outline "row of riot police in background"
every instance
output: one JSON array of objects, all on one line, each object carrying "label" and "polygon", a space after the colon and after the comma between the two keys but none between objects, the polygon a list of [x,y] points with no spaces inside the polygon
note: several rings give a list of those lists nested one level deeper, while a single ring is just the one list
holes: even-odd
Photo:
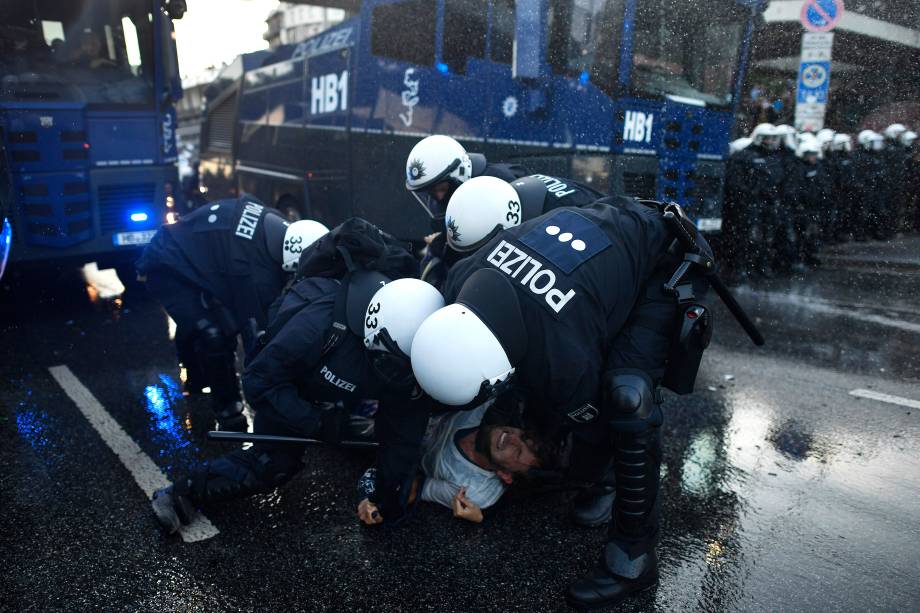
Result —
[{"label": "row of riot police in background", "polygon": [[825,129],[816,133],[797,133],[793,126],[765,124],[757,125],[750,136],[733,141],[726,173],[721,259],[736,277],[764,276],[803,271],[818,264],[818,252],[823,245],[852,240],[888,240],[897,233],[920,229],[920,217],[915,186],[918,170],[914,147],[917,134],[902,124],[891,124],[880,134],[871,130],[859,131],[855,145],[850,135]]}]

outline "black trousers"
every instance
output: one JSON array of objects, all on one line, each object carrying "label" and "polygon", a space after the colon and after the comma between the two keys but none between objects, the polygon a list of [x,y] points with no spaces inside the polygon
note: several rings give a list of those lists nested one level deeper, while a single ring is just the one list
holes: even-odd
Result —
[{"label": "black trousers", "polygon": [[[163,306],[169,315],[176,323],[176,333],[175,340],[179,359],[194,375],[195,382],[202,387],[210,387],[213,400],[219,405],[240,400],[240,396],[236,370],[236,359],[235,355],[236,335],[206,303],[205,294],[201,288],[166,270],[152,270],[147,275],[146,288]],[[202,331],[208,327],[215,327],[224,340],[220,343],[202,341]]]}]

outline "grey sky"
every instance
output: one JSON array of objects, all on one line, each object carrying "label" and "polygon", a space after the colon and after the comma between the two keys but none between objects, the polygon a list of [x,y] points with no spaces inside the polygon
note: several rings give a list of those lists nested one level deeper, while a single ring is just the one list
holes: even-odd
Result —
[{"label": "grey sky", "polygon": [[175,22],[181,76],[195,79],[211,65],[219,67],[223,62],[228,62],[241,53],[267,48],[267,42],[261,38],[266,29],[265,18],[278,4],[278,0],[190,0],[188,12],[182,19]]}]

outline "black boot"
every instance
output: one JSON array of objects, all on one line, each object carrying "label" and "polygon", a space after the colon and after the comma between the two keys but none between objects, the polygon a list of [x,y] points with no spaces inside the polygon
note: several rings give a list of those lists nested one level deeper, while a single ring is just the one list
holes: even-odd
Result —
[{"label": "black boot", "polygon": [[570,585],[566,593],[567,602],[574,608],[584,610],[592,610],[617,604],[632,594],[639,592],[655,585],[658,580],[657,558],[654,548],[649,549],[640,555],[631,559],[628,553],[614,543],[608,543],[605,553],[605,559],[595,571]]},{"label": "black boot", "polygon": [[248,424],[246,417],[243,412],[243,405],[241,401],[234,400],[221,404],[214,397],[214,411],[218,424],[219,430],[224,431],[247,432]]},{"label": "black boot", "polygon": [[608,524],[611,518],[614,501],[616,494],[614,485],[599,485],[579,491],[574,499],[571,515],[574,523],[580,527],[593,528]]},{"label": "black boot", "polygon": [[189,524],[194,514],[194,506],[189,498],[176,492],[172,485],[155,491],[151,503],[152,509],[159,523],[168,534],[175,534],[181,526]]}]

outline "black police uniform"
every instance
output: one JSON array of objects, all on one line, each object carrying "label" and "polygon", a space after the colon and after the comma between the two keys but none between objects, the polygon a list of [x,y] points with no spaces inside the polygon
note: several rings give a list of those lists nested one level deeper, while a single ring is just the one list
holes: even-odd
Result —
[{"label": "black police uniform", "polygon": [[824,162],[810,163],[804,160],[798,160],[790,169],[784,185],[784,206],[791,211],[795,229],[796,263],[814,266],[819,263],[818,254],[821,244],[822,233],[821,222],[829,217],[826,212],[831,206],[830,194],[832,187],[832,179]]},{"label": "black police uniform", "polygon": [[[342,284],[337,279],[314,277],[298,280],[284,296],[277,317],[286,319],[284,324],[250,362],[243,375],[243,386],[247,399],[255,412],[254,433],[332,439],[337,418],[362,399],[375,398],[380,402],[375,421],[375,431],[380,446],[377,465],[378,482],[373,501],[380,507],[383,518],[396,519],[402,514],[409,488],[401,477],[411,473],[421,457],[415,442],[423,436],[431,401],[414,385],[398,388],[382,378],[372,364],[372,358],[358,335],[333,326]],[[231,452],[175,481],[172,492],[198,506],[268,491],[285,483],[302,469],[301,457],[305,448],[301,445],[257,443],[248,449]],[[333,408],[336,403],[344,404],[344,410]]]},{"label": "black police uniform", "polygon": [[733,244],[731,250],[738,263],[739,272],[750,274],[770,274],[776,261],[788,256],[790,248],[787,244],[791,224],[786,218],[780,202],[783,173],[783,160],[779,153],[760,145],[752,144],[735,155],[726,176],[726,190],[730,208],[736,209],[729,218],[737,222],[737,231],[730,226],[722,232]]},{"label": "black police uniform", "polygon": [[885,196],[888,200],[887,209],[887,223],[882,237],[886,239],[891,238],[895,232],[910,229],[907,221],[909,214],[905,204],[909,201],[909,193],[912,186],[907,182],[909,167],[909,150],[898,141],[886,138],[886,147],[881,156],[884,164],[885,180],[887,187],[887,192]]},{"label": "black police uniform", "polygon": [[[464,282],[483,269],[500,272],[516,291],[523,325],[516,336],[526,338],[526,349],[518,348],[513,385],[524,396],[527,413],[543,430],[572,431],[577,479],[599,481],[612,457],[616,476],[616,496],[604,563],[606,573],[635,582],[653,582],[657,576],[654,546],[658,533],[657,506],[662,415],[657,385],[664,375],[679,309],[676,299],[663,293],[662,286],[677,266],[676,257],[665,253],[673,239],[658,211],[627,198],[609,197],[584,208],[562,208],[503,232],[472,256],[458,263],[450,272],[445,289],[446,302],[464,301]],[[570,598],[583,605],[592,599],[577,584],[570,589]],[[490,327],[502,341],[502,326]]]},{"label": "black police uniform", "polygon": [[853,233],[853,209],[857,206],[853,194],[854,171],[852,153],[843,150],[829,152],[826,159],[832,184],[831,189],[832,200],[831,205],[834,210],[834,222],[830,233],[825,233],[825,237],[828,242],[840,242]]},{"label": "black police uniform", "polygon": [[854,231],[856,240],[865,240],[869,238],[882,238],[884,230],[883,225],[885,221],[885,209],[889,204],[884,197],[888,190],[885,184],[886,175],[883,160],[880,152],[870,151],[861,146],[853,155],[853,167],[855,178],[854,182],[857,205],[854,210]]},{"label": "black police uniform", "polygon": [[236,335],[241,334],[247,351],[252,347],[254,332],[267,326],[267,309],[281,292],[289,275],[282,270],[282,245],[286,221],[276,212],[249,196],[238,199],[221,200],[202,207],[182,217],[177,223],[161,227],[135,264],[138,272],[147,277],[146,287],[163,305],[177,325],[176,341],[181,361],[192,370],[197,366],[205,380],[202,386],[210,386],[219,417],[222,411],[229,411],[226,420],[234,419],[241,409],[235,366]]}]

